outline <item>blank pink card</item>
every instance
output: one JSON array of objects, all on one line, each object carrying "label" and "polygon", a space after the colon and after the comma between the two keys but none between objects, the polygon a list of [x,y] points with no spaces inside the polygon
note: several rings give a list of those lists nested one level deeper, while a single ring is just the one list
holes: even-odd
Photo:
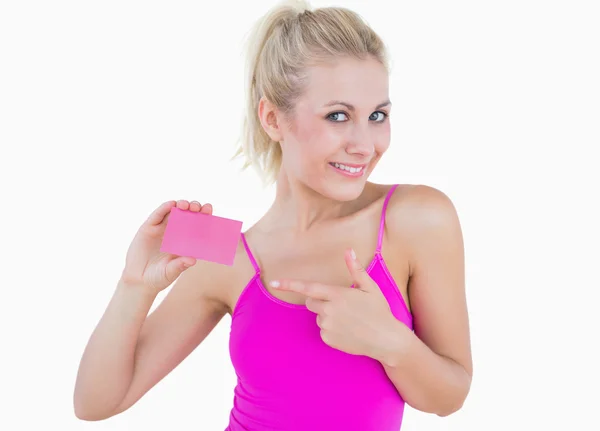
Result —
[{"label": "blank pink card", "polygon": [[198,259],[232,266],[241,233],[242,222],[234,220],[173,207],[170,213],[160,251],[181,256],[189,256]]}]

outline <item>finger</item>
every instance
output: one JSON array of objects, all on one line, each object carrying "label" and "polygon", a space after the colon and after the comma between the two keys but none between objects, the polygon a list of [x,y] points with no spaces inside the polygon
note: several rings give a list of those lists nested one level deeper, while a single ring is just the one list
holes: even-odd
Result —
[{"label": "finger", "polygon": [[323,342],[327,345],[333,347],[330,335],[330,332],[326,331],[325,329],[321,328],[320,332],[320,336]]},{"label": "finger", "polygon": [[373,286],[374,282],[364,268],[360,262],[359,262],[353,249],[348,249],[345,254],[345,260],[350,273],[355,285],[362,290],[370,290]]},{"label": "finger", "polygon": [[320,315],[325,313],[325,307],[326,301],[325,301],[310,297],[308,297],[305,302],[305,304],[308,310]]},{"label": "finger", "polygon": [[314,282],[310,282],[295,280],[273,280],[270,284],[271,287],[281,290],[291,291],[305,295],[309,297],[326,301],[331,299],[337,292],[337,287]]},{"label": "finger", "polygon": [[200,212],[205,214],[212,215],[213,209],[211,204],[210,203],[206,203],[208,204],[203,205]]},{"label": "finger", "polygon": [[323,323],[322,324],[323,319],[321,315],[317,315],[316,318],[316,322],[318,327],[323,330]]},{"label": "finger", "polygon": [[190,203],[189,211],[198,212],[201,210],[202,206],[198,201],[194,200],[193,199]]},{"label": "finger", "polygon": [[171,200],[163,203],[158,208],[153,211],[147,219],[146,223],[149,225],[158,225],[163,222],[165,216],[169,214],[172,208],[176,205],[175,201]]},{"label": "finger", "polygon": [[182,210],[188,210],[190,205],[188,201],[186,200],[178,200],[177,203],[177,208],[181,209]]}]

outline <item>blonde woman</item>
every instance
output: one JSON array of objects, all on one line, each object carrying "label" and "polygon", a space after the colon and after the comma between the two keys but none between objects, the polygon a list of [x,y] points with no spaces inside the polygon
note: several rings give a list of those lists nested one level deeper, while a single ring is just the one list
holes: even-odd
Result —
[{"label": "blonde woman", "polygon": [[[81,361],[74,396],[75,414],[83,420],[102,420],[127,410],[171,371],[201,343],[227,312],[231,315],[230,352],[237,379],[227,431],[324,430],[399,431],[406,403],[418,410],[444,416],[459,410],[469,391],[472,373],[468,315],[465,297],[463,243],[459,219],[450,198],[437,189],[422,185],[382,185],[367,180],[390,145],[389,68],[383,41],[356,13],[340,7],[311,10],[304,1],[279,3],[256,24],[248,42],[247,109],[240,152],[271,181],[276,182],[276,199],[262,218],[241,236],[234,266],[230,267],[158,252],[171,207],[212,214],[212,205],[195,201],[166,201],[143,223],[128,249],[125,266],[113,297],[89,341]],[[173,284],[171,290],[153,312],[147,315],[159,292]]]}]

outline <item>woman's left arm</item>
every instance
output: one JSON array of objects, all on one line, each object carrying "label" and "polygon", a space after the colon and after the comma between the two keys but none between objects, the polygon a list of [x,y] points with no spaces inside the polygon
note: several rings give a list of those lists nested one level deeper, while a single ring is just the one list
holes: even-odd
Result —
[{"label": "woman's left arm", "polygon": [[405,401],[414,408],[441,416],[448,416],[461,408],[470,389],[472,374],[472,364],[469,323],[465,291],[464,247],[460,223],[454,206],[447,196],[435,188],[420,185],[415,187],[395,205],[392,200],[388,209],[387,225],[392,244],[397,240],[408,241],[410,265],[408,293],[413,320],[414,333],[400,321],[391,322],[390,339],[403,340],[393,349],[386,348],[380,360],[387,374]]}]

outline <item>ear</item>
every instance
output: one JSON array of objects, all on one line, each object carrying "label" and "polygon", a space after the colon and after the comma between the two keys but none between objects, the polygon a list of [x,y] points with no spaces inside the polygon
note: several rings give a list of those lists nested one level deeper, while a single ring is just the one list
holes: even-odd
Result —
[{"label": "ear", "polygon": [[262,127],[271,139],[276,142],[279,142],[283,140],[281,129],[281,120],[279,117],[280,114],[275,105],[263,96],[259,101],[258,114]]}]

